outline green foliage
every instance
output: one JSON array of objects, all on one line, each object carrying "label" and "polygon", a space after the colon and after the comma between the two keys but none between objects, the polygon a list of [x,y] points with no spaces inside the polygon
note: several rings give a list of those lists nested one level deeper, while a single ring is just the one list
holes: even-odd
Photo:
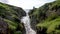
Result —
[{"label": "green foliage", "polygon": [[[56,29],[60,24],[60,17],[58,17],[59,15],[55,12],[51,12],[49,16],[48,14],[48,17],[42,22],[41,22],[37,25],[38,29],[39,27],[44,28],[44,27],[48,29],[47,30],[46,33],[49,34],[60,34],[59,31],[60,33],[60,28],[59,30],[57,29]],[[55,9],[54,10],[58,8],[59,8],[60,4],[60,2],[59,2],[55,1],[57,2],[52,3],[51,7]],[[50,7],[50,9],[51,9],[51,8]]]},{"label": "green foliage", "polygon": [[[60,25],[60,17],[57,18],[51,21],[45,21],[44,22],[37,25],[37,27],[41,27],[42,29],[43,27],[47,28],[47,32],[48,34],[50,33],[50,34],[52,34],[53,32],[56,32],[57,29],[56,28]],[[56,33],[55,34],[56,34]]]},{"label": "green foliage", "polygon": [[[11,5],[5,4],[0,2],[0,16],[8,24],[8,27],[10,30],[9,30],[10,31],[10,34],[11,34],[11,30],[13,34],[21,34],[23,32],[19,29],[18,28],[20,28],[20,27],[23,28],[23,25],[22,24],[20,24],[20,20],[22,17],[26,15],[25,11],[22,8],[19,7],[16,7],[16,6],[11,6]],[[19,30],[19,32],[17,32]],[[19,25],[19,26],[18,25]],[[20,25],[21,25],[21,26]],[[17,30],[18,29],[18,30]],[[14,33],[15,32],[15,33]]]},{"label": "green foliage", "polygon": [[14,32],[14,34],[23,34],[19,31],[15,31],[17,32]]},{"label": "green foliage", "polygon": [[8,23],[9,27],[9,29],[14,30],[17,28],[17,23],[14,23],[14,22],[7,19],[4,19],[4,21],[6,21]]},{"label": "green foliage", "polygon": [[[57,13],[60,12],[60,0],[57,0],[53,2],[47,3],[44,5],[36,9],[35,9],[35,11],[33,11],[33,13],[32,13],[32,10],[30,14],[30,17],[32,17],[35,18],[36,20],[38,20],[36,21],[38,24],[36,25],[37,28],[40,31],[44,33],[44,30],[46,28],[46,30],[45,33],[47,33],[47,34],[60,34],[60,28],[59,27],[60,27],[60,14]],[[32,18],[31,19],[32,20]],[[38,22],[37,21],[38,21]],[[39,32],[38,32],[39,33]]]},{"label": "green foliage", "polygon": [[51,8],[56,8],[60,6],[60,0],[56,0],[56,1],[51,3],[51,5],[52,3]]}]

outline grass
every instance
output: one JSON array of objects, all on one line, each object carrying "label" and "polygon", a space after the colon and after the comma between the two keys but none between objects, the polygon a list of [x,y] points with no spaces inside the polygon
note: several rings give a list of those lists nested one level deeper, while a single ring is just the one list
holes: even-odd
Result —
[{"label": "grass", "polygon": [[8,24],[10,29],[14,30],[15,28],[16,30],[17,25],[18,24],[14,22],[7,19],[4,19],[4,22],[5,20]]},{"label": "grass", "polygon": [[43,27],[47,28],[47,31],[45,32],[53,34],[51,33],[54,31],[56,31],[56,29],[60,24],[60,17],[59,17],[55,19],[50,21],[44,21],[44,22],[37,25],[37,27],[39,27],[43,28]]}]

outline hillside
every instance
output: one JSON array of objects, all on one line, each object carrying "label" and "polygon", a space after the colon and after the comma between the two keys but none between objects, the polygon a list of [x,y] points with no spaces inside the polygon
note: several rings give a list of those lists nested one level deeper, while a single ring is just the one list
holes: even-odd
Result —
[{"label": "hillside", "polygon": [[[31,24],[34,24],[30,26],[32,26],[32,28],[37,31],[37,34],[60,34],[60,0],[56,0],[56,1],[44,4],[44,5],[38,8],[35,8],[35,6],[32,10],[31,9],[29,13],[31,21]],[[35,28],[33,28],[33,27],[34,27]],[[37,28],[37,29],[36,30],[36,28]]]},{"label": "hillside", "polygon": [[25,11],[21,8],[19,7],[13,6],[6,4],[0,2],[0,34],[22,34],[23,32],[24,27],[22,23],[21,22],[21,18],[26,15]]}]

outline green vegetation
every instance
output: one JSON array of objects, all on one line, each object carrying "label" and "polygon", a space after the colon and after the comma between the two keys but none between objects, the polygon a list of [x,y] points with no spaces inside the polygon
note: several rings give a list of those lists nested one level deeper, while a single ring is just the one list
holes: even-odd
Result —
[{"label": "green vegetation", "polygon": [[[30,10],[29,14],[31,19],[31,23],[33,23],[32,27],[36,27],[37,29],[37,33],[40,34],[60,34],[60,0],[56,0],[56,1],[48,3],[47,3],[44,5],[38,8],[35,8],[35,7],[31,10]],[[22,34],[24,31],[24,27],[20,20],[21,20],[22,17],[26,15],[25,11],[21,8],[14,6],[9,5],[2,3],[0,3],[0,16],[4,21],[3,25],[6,21],[6,24],[8,24],[8,32],[6,33],[11,34]],[[2,22],[1,21],[1,23],[2,23]],[[5,25],[4,24],[4,26],[5,26]],[[4,29],[3,28],[3,30],[4,30]]]},{"label": "green vegetation", "polygon": [[[44,21],[44,22],[37,25],[37,26],[42,28],[45,27],[47,28],[47,33],[50,34],[55,33],[56,32],[57,34],[56,30],[59,30],[56,28],[59,28],[60,22],[60,17],[56,18],[55,20],[49,21]],[[55,32],[53,32],[53,31],[54,31]]]},{"label": "green vegetation", "polygon": [[12,21],[5,19],[3,20],[6,21],[8,23],[9,27],[11,30],[15,30],[17,28],[18,24]]},{"label": "green vegetation", "polygon": [[[8,25],[8,32],[7,33],[10,34],[22,34],[23,32],[22,33],[23,29],[23,26],[21,22],[20,21],[22,17],[26,15],[25,11],[21,8],[14,6],[9,5],[2,3],[0,3],[0,16]],[[6,33],[5,33],[5,34],[6,34]]]},{"label": "green vegetation", "polygon": [[[56,0],[56,1],[48,3],[47,3],[44,5],[38,8],[33,8],[29,13],[31,20],[32,24],[35,19],[37,24],[35,25],[37,28],[37,33],[40,34],[60,34],[60,0]],[[33,18],[34,18],[34,19],[33,20]]]}]

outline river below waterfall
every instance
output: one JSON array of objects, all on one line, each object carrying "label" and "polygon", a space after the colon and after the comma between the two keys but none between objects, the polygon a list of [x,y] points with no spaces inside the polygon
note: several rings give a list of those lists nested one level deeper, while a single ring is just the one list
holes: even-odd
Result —
[{"label": "river below waterfall", "polygon": [[24,11],[26,12],[26,16],[22,17],[21,22],[25,23],[24,24],[24,26],[26,30],[26,34],[36,34],[36,33],[31,27],[30,23],[30,19],[28,13],[29,9],[28,11]]}]

